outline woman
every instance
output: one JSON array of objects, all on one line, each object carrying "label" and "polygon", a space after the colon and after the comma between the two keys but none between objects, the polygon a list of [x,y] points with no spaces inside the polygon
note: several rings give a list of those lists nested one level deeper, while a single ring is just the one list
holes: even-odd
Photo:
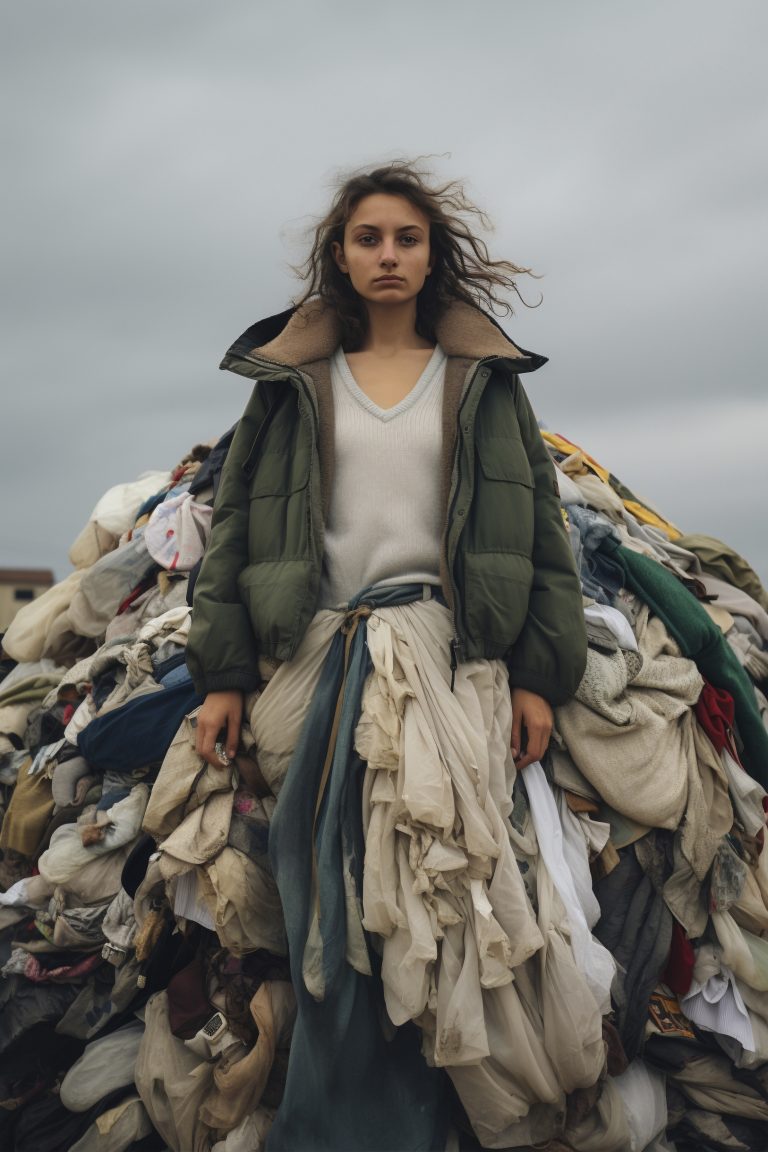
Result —
[{"label": "woman", "polygon": [[[563,524],[553,468],[518,377],[546,362],[512,343],[480,305],[493,306],[521,269],[491,259],[462,217],[474,210],[456,184],[433,189],[415,167],[396,162],[346,180],[319,226],[305,272],[309,287],[297,307],[253,326],[230,349],[222,365],[257,381],[224,467],[209,547],[196,587],[188,660],[197,688],[206,698],[198,717],[198,751],[213,765],[235,757],[246,696],[269,683],[247,709],[262,772],[279,800],[270,832],[270,855],[283,905],[299,1009],[284,1100],[270,1135],[270,1147],[431,1147],[439,1143],[443,1082],[415,1051],[419,1040],[431,1064],[446,1066],[477,1130],[496,1106],[495,1138],[529,1109],[509,1085],[519,1072],[494,1066],[489,988],[512,988],[512,968],[535,953],[542,940],[516,864],[508,818],[514,773],[544,755],[552,725],[552,706],[571,696],[583,671],[586,649],[580,590]],[[532,1089],[533,1099],[555,1102],[557,1087]]]}]

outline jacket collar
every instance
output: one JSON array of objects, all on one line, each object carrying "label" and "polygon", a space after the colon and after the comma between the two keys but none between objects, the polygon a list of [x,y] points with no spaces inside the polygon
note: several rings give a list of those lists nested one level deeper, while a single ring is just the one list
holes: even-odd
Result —
[{"label": "jacket collar", "polygon": [[[238,360],[264,361],[301,370],[317,362],[331,357],[340,343],[340,328],[334,309],[322,301],[312,300],[298,308],[293,308],[260,321],[248,328],[228,350],[219,367],[238,371]],[[521,348],[510,339],[494,319],[477,307],[458,301],[448,307],[438,323],[436,334],[438,342],[449,357],[472,361],[488,358],[506,359],[515,372],[531,372],[542,366],[547,358]]]}]

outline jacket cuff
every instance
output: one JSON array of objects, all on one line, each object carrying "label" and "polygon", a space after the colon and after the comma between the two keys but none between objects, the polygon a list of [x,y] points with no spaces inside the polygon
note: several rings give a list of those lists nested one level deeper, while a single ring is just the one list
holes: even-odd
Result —
[{"label": "jacket cuff", "polygon": [[553,708],[566,703],[574,693],[566,692],[551,679],[529,670],[513,669],[508,668],[510,688],[520,688],[540,696],[548,702]]},{"label": "jacket cuff", "polygon": [[255,691],[261,684],[261,678],[250,673],[242,672],[227,671],[207,675],[203,681],[193,676],[193,682],[196,690],[199,694],[204,696],[211,692],[240,690],[245,694]]}]

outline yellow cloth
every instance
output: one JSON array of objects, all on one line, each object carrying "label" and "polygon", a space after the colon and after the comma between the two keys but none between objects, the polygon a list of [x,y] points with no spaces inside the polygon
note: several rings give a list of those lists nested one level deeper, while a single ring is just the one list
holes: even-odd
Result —
[{"label": "yellow cloth", "polygon": [[3,820],[0,836],[0,848],[4,851],[12,850],[26,857],[35,857],[45,833],[54,808],[51,780],[42,772],[29,776],[28,768],[32,761],[30,757],[20,768],[16,785]]},{"label": "yellow cloth", "polygon": [[[580,447],[561,435],[542,430],[542,438],[557,451],[569,455],[578,451],[589,469],[608,485],[613,487],[611,474]],[[622,499],[625,508],[641,522],[661,529],[673,540],[678,538],[683,534],[673,524],[636,499]]]}]

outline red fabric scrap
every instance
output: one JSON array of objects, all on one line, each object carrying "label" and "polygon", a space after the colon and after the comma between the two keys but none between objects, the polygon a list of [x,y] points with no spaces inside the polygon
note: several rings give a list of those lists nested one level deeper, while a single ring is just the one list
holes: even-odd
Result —
[{"label": "red fabric scrap", "polygon": [[734,701],[730,693],[724,689],[716,687],[706,681],[696,705],[696,718],[718,752],[727,747],[730,752],[733,746],[732,733],[735,717]]},{"label": "red fabric scrap", "polygon": [[675,920],[673,927],[670,951],[665,969],[662,975],[662,981],[678,996],[685,995],[691,987],[695,958],[694,950],[681,925]]}]

